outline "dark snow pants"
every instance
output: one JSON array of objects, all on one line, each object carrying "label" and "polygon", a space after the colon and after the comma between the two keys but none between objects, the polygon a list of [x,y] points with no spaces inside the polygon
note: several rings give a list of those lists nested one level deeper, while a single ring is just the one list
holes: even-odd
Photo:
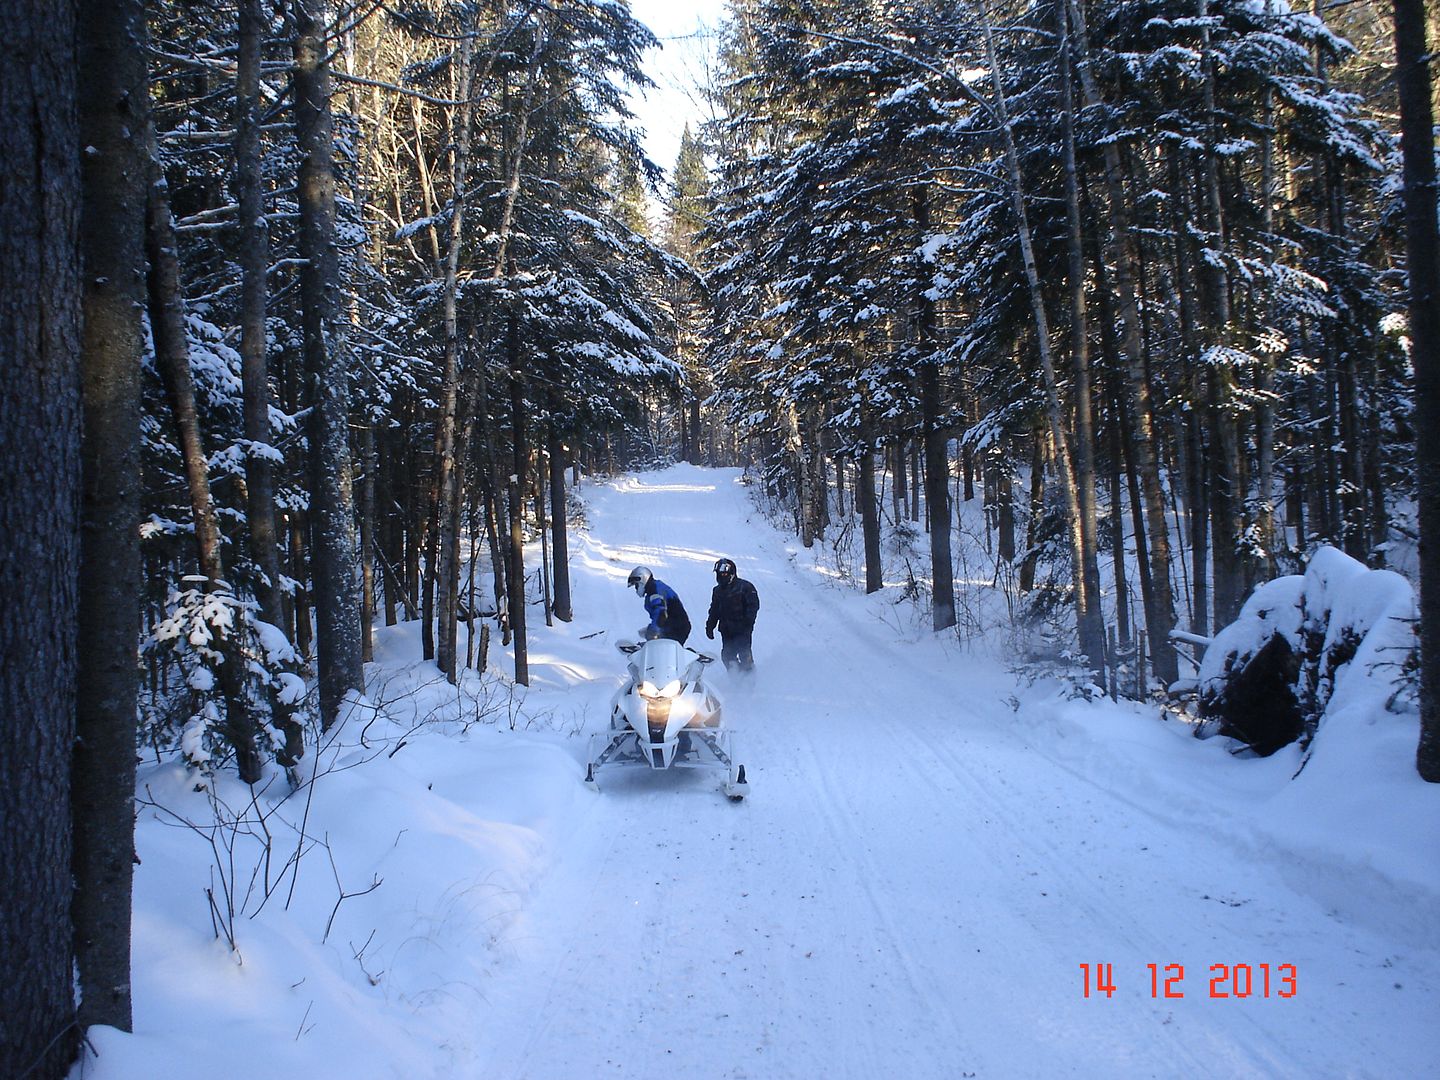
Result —
[{"label": "dark snow pants", "polygon": [[722,643],[721,658],[728,670],[753,671],[754,665],[752,650],[752,632],[745,631],[727,634],[722,630],[721,635]]}]

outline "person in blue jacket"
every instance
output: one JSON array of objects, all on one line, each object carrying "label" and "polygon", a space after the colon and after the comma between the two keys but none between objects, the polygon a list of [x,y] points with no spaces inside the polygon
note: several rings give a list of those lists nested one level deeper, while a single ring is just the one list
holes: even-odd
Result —
[{"label": "person in blue jacket", "polygon": [[677,593],[669,586],[655,577],[647,567],[637,566],[631,572],[626,582],[641,597],[650,618],[649,625],[642,631],[646,639],[667,638],[684,644],[692,629],[689,617]]}]

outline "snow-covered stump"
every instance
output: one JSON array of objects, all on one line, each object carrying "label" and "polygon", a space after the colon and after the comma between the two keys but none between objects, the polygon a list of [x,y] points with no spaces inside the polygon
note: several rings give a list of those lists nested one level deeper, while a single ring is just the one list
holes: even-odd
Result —
[{"label": "snow-covered stump", "polygon": [[1373,570],[1328,545],[1315,551],[1304,575],[1284,576],[1257,587],[1235,621],[1218,633],[1202,659],[1198,680],[1202,716],[1220,721],[1219,733],[1247,743],[1255,752],[1265,756],[1296,740],[1312,738],[1333,726],[1340,715],[1365,716],[1370,724],[1406,690],[1402,677],[1414,649],[1415,593],[1408,581],[1390,570]]}]

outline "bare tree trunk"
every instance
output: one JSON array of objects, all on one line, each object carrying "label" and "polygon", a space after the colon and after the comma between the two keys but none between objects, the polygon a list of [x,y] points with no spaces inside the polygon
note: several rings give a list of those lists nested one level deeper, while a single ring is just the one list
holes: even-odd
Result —
[{"label": "bare tree trunk", "polygon": [[810,484],[806,467],[805,448],[797,410],[793,402],[787,402],[780,407],[780,418],[784,440],[784,451],[795,488],[795,507],[797,527],[803,546],[812,547],[814,542]]},{"label": "bare tree trunk", "polygon": [[270,400],[266,328],[269,234],[264,209],[260,155],[259,96],[261,54],[266,25],[263,0],[242,0],[239,9],[239,47],[237,69],[235,172],[239,218],[238,257],[242,273],[240,314],[244,432],[249,445],[246,457],[247,524],[252,558],[257,570],[255,589],[263,620],[283,630],[285,623],[281,598],[279,549],[277,538],[269,408]]},{"label": "bare tree trunk", "polygon": [[[1265,554],[1264,576],[1268,579],[1276,574],[1276,548],[1283,538],[1283,532],[1277,529],[1274,484],[1274,364],[1269,358],[1262,358],[1258,379],[1259,399],[1256,406],[1257,500],[1255,516],[1259,531],[1259,543]],[[1273,88],[1268,83],[1263,92],[1261,207],[1261,232],[1268,238],[1274,234],[1273,207],[1275,196]]]},{"label": "bare tree trunk", "polygon": [[380,482],[377,498],[377,508],[383,591],[385,626],[392,626],[398,623],[397,603],[405,590],[399,576],[404,559],[403,548],[403,531],[397,506],[396,476],[398,463],[396,448],[397,435],[381,428],[378,445],[381,454],[377,478]]},{"label": "bare tree trunk", "polygon": [[1126,558],[1122,477],[1123,457],[1121,448],[1118,416],[1111,416],[1108,427],[1110,464],[1109,477],[1110,525],[1114,580],[1114,597],[1118,642],[1121,649],[1128,649],[1131,642],[1128,571]]},{"label": "bare tree trunk", "polygon": [[865,566],[866,593],[873,593],[884,587],[878,501],[876,496],[874,440],[872,427],[867,408],[862,405],[861,422],[861,449],[857,459],[856,498],[861,516]]},{"label": "bare tree trunk", "polygon": [[294,619],[294,641],[296,649],[304,656],[311,656],[314,638],[311,614],[312,609],[311,592],[308,586],[308,555],[306,548],[307,525],[304,515],[297,511],[291,511],[289,517],[289,545],[291,564],[291,578],[297,582],[292,603]]},{"label": "bare tree trunk", "polygon": [[903,440],[897,438],[888,451],[892,475],[891,493],[892,513],[895,524],[899,525],[908,515],[908,502],[906,494],[908,488]]},{"label": "bare tree trunk", "polygon": [[[6,173],[0,205],[0,357],[0,522],[6,551],[0,565],[0,654],[7,660],[0,686],[0,757],[6,766],[0,790],[0,950],[6,975],[0,982],[0,1075],[55,1080],[66,1076],[78,1046],[74,973],[99,998],[85,1001],[82,1019],[130,1029],[129,923],[135,636],[135,601],[138,587],[136,461],[144,175],[137,141],[145,101],[123,92],[145,84],[138,3],[90,4],[80,43],[84,58],[81,124],[77,130],[76,2],[24,0],[0,6],[0,32],[7,46],[0,64],[0,160]],[[84,550],[120,573],[119,582],[102,580],[98,561],[87,570],[121,620],[118,626],[80,626],[81,639],[107,650],[78,658],[105,686],[87,686],[81,715],[101,744],[77,749],[72,782],[77,696],[77,579],[81,569],[81,363],[88,391],[112,384],[120,393],[113,401],[87,397],[84,421],[92,432],[115,435],[105,446],[85,446],[86,481],[107,454],[132,471],[84,491],[86,515],[110,509],[124,524]],[[80,145],[95,148],[84,160],[85,254],[115,261],[86,263],[84,353],[81,361]],[[107,695],[131,710],[111,717],[98,712]],[[97,246],[97,232],[124,241],[106,249]]]},{"label": "bare tree trunk", "polygon": [[361,590],[361,660],[365,663],[373,661],[373,618],[376,607],[375,579],[376,483],[377,462],[373,423],[367,419],[361,425],[359,434],[362,475],[359,521],[359,535],[362,585]]},{"label": "bare tree trunk", "polygon": [[525,431],[525,405],[521,375],[518,334],[518,317],[511,314],[508,339],[513,468],[508,487],[510,541],[508,594],[510,624],[513,635],[513,646],[516,683],[529,685],[523,538],[523,501],[528,453]]},{"label": "bare tree trunk", "polygon": [[[1241,481],[1241,457],[1233,403],[1236,380],[1233,366],[1217,354],[1228,345],[1231,335],[1232,307],[1230,286],[1226,270],[1211,256],[1196,259],[1204,286],[1207,355],[1201,359],[1206,378],[1208,413],[1212,434],[1209,446],[1211,458],[1209,496],[1213,542],[1214,588],[1213,594],[1216,626],[1228,625],[1237,616],[1250,582],[1240,545],[1243,526],[1244,491]],[[1202,151],[1203,207],[1208,247],[1222,252],[1226,245],[1226,228],[1220,190],[1217,144],[1219,136],[1214,84],[1215,74],[1208,22],[1208,0],[1198,0],[1202,59],[1205,73],[1201,95],[1206,113],[1206,145]]]},{"label": "bare tree trunk", "polygon": [[554,616],[564,622],[571,622],[573,615],[569,569],[566,482],[566,448],[553,419],[549,427],[549,463],[551,518],[553,545],[554,583]]},{"label": "bare tree trunk", "polygon": [[296,31],[294,81],[297,138],[302,155],[299,179],[299,247],[304,263],[300,271],[303,339],[310,398],[312,569],[318,624],[318,674],[322,731],[334,724],[346,693],[364,688],[360,643],[360,605],[349,436],[349,379],[344,358],[333,341],[334,295],[339,285],[338,256],[335,240],[335,185],[327,50],[319,0],[291,0]]},{"label": "bare tree trunk", "polygon": [[1406,250],[1410,297],[1411,356],[1416,375],[1415,427],[1417,432],[1416,462],[1420,505],[1420,588],[1421,732],[1417,750],[1417,769],[1424,780],[1440,783],[1440,225],[1437,220],[1430,79],[1425,34],[1425,7],[1421,0],[1394,0],[1397,86],[1399,90],[1403,155]]},{"label": "bare tree trunk", "polygon": [[1021,564],[1018,583],[1021,591],[1027,593],[1033,590],[1038,558],[1037,544],[1038,529],[1044,508],[1044,485],[1045,461],[1044,434],[1037,429],[1033,436],[1033,448],[1030,478],[1029,511],[1026,533],[1026,552]]},{"label": "bare tree trunk", "polygon": [[1007,564],[1013,564],[1016,554],[1013,478],[1008,457],[1004,455],[993,455],[993,466],[986,469],[986,478],[993,482],[996,524],[996,544],[995,549],[997,558]]},{"label": "bare tree trunk", "polygon": [[[933,589],[932,628],[937,631],[953,627],[957,621],[951,544],[952,518],[949,496],[948,436],[940,423],[942,407],[938,362],[934,355],[937,346],[935,302],[923,295],[918,298],[915,318],[919,350],[923,448],[925,459],[925,495],[929,526]],[[930,229],[930,206],[926,189],[920,188],[914,198],[914,214],[917,228],[923,236]]]}]

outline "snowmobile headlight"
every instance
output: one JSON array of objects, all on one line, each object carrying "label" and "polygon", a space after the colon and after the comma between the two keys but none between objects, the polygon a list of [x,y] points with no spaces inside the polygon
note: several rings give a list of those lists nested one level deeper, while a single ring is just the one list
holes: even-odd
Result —
[{"label": "snowmobile headlight", "polygon": [[638,691],[641,697],[649,699],[675,697],[680,691],[682,684],[678,678],[659,688],[655,687],[653,683],[647,680],[641,682]]}]

